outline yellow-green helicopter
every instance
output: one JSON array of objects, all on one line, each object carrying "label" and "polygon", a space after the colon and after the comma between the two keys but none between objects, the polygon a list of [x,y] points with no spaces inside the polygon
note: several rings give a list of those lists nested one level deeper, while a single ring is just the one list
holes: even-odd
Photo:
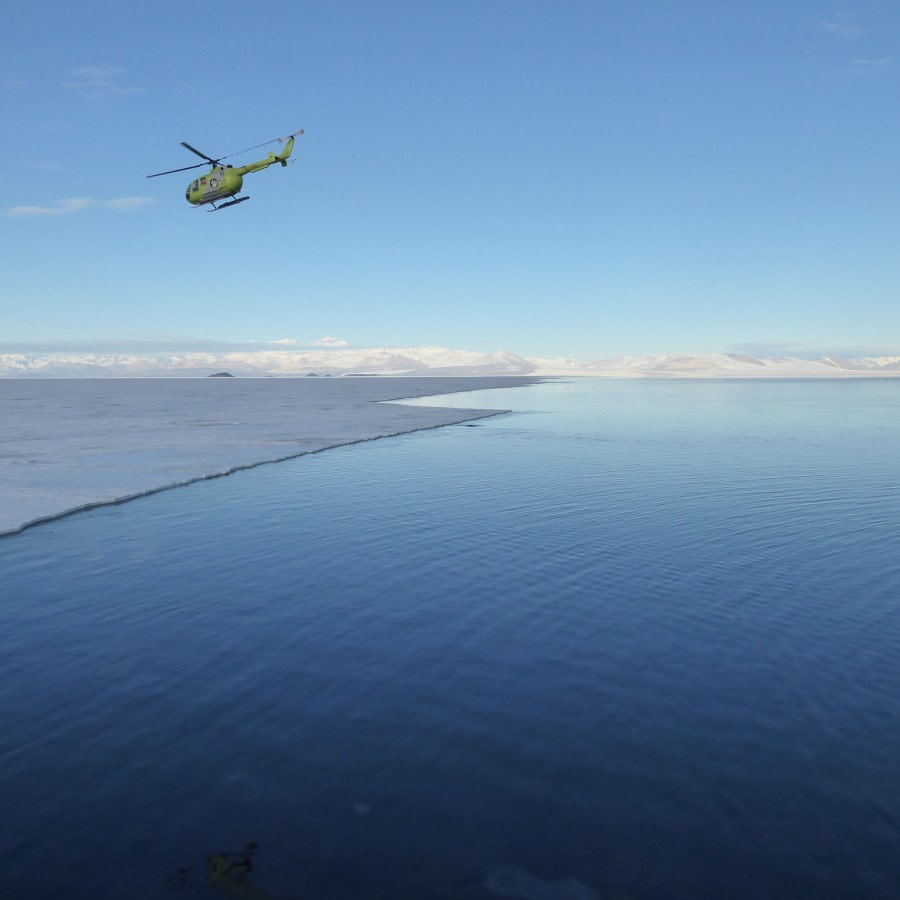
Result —
[{"label": "yellow-green helicopter", "polygon": [[[250,199],[250,196],[236,197],[242,188],[244,175],[264,169],[276,163],[286,166],[294,145],[295,137],[304,133],[300,130],[288,136],[272,140],[218,159],[211,158],[185,142],[181,142],[184,147],[207,162],[146,176],[151,178],[201,167],[209,163],[213,167],[204,175],[196,179],[186,188],[185,197],[188,202],[198,207],[208,204],[212,207],[211,211],[227,208]],[[277,142],[286,144],[281,153],[269,152],[267,158],[242,166],[222,165],[222,160]],[[223,203],[219,201],[234,198]]]}]

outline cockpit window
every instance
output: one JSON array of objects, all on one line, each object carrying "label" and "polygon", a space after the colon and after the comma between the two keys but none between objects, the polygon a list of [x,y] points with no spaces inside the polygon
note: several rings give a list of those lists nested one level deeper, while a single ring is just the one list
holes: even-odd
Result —
[{"label": "cockpit window", "polygon": [[190,190],[195,192],[198,188],[198,182],[196,179],[192,184]]}]

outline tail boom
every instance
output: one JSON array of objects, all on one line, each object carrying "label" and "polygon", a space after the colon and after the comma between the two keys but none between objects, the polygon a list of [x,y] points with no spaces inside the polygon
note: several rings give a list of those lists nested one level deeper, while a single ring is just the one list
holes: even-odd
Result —
[{"label": "tail boom", "polygon": [[289,136],[284,150],[278,154],[270,151],[265,159],[257,161],[241,167],[235,167],[235,171],[242,176],[246,174],[264,169],[276,163],[286,166],[289,158],[293,149],[296,136],[304,132],[301,131]]}]

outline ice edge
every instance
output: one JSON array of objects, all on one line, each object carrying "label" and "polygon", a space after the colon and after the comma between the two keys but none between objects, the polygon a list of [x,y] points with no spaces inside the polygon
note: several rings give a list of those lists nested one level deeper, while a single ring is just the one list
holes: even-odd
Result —
[{"label": "ice edge", "polygon": [[[55,513],[30,520],[14,528],[0,531],[0,539],[13,536],[33,528],[79,513],[108,506],[118,505],[158,493],[183,487],[200,482],[228,476],[237,472],[277,463],[342,447],[395,437],[420,431],[433,430],[460,424],[464,422],[506,414],[512,411],[506,410],[465,409],[459,410],[460,416],[452,421],[407,428],[392,433],[341,441],[325,446],[249,463],[240,464],[221,471],[199,476],[122,496],[83,504]],[[376,402],[391,403],[407,399],[400,397]],[[447,409],[447,407],[426,407]]]}]

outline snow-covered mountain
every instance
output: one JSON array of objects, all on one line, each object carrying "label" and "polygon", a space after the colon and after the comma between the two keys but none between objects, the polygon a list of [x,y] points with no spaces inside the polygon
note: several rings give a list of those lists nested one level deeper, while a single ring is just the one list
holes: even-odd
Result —
[{"label": "snow-covered mountain", "polygon": [[622,378],[785,377],[900,376],[900,356],[849,359],[827,356],[812,360],[789,357],[754,357],[730,352],[696,356],[675,354],[622,357],[583,363],[571,358],[527,358],[502,350],[490,354],[436,347],[400,348],[343,348],[308,348],[270,349],[242,352],[187,352],[175,354],[29,353],[0,354],[0,377],[115,377],[204,376],[223,371],[239,376],[382,375],[569,375]]},{"label": "snow-covered mountain", "polygon": [[536,374],[573,375],[589,375],[611,377],[673,377],[677,378],[722,377],[767,377],[771,378],[804,377],[879,376],[900,375],[900,356],[886,357],[869,357],[851,360],[825,356],[815,360],[787,357],[769,357],[759,358],[741,354],[718,353],[698,356],[674,354],[621,357],[584,363],[568,359],[531,359],[536,366]]},{"label": "snow-covered mountain", "polygon": [[286,349],[223,353],[195,352],[162,355],[142,354],[39,353],[27,354],[0,354],[0,377],[111,377],[202,376],[224,371],[236,376],[368,375],[520,375],[534,373],[536,365],[514,354],[500,351],[489,354],[443,348],[422,347],[409,349]]}]

